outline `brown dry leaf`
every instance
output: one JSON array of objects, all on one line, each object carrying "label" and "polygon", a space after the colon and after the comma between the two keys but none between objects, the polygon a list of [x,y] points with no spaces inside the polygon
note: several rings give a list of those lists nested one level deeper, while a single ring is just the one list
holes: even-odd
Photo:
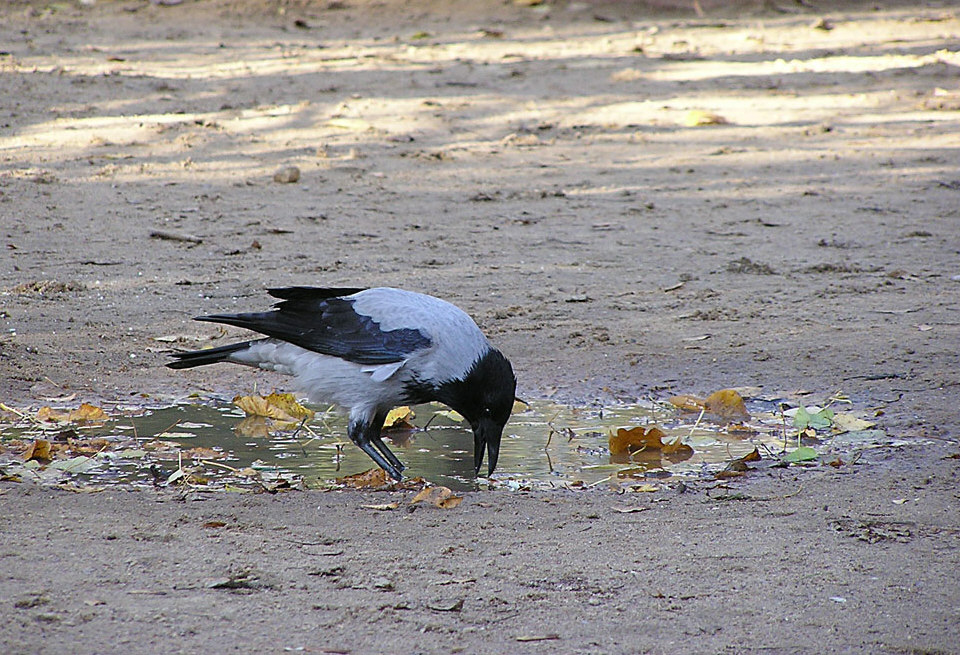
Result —
[{"label": "brown dry leaf", "polygon": [[752,451],[737,460],[739,461],[746,462],[759,461],[762,459],[759,453],[757,448],[755,447]]},{"label": "brown dry leaf", "polygon": [[716,113],[702,110],[690,110],[684,117],[683,124],[688,127],[693,127],[711,125],[722,125],[730,123],[726,118]]},{"label": "brown dry leaf", "polygon": [[664,434],[657,426],[649,429],[639,426],[630,429],[618,428],[616,435],[609,435],[609,449],[611,455],[619,455],[630,454],[644,450],[659,450],[663,447],[662,438]]},{"label": "brown dry leaf", "polygon": [[443,509],[451,509],[456,507],[462,502],[463,497],[457,496],[447,487],[440,486],[438,487],[427,487],[421,490],[409,503],[414,504],[421,502],[426,502]]},{"label": "brown dry leaf", "polygon": [[357,489],[378,489],[392,484],[392,481],[387,475],[385,471],[379,467],[375,467],[363,472],[335,479],[337,484]]},{"label": "brown dry leaf", "polygon": [[50,442],[45,439],[36,439],[26,449],[23,454],[24,461],[35,460],[39,461],[52,459],[51,446]]},{"label": "brown dry leaf", "polygon": [[712,393],[704,402],[707,411],[724,419],[737,420],[749,418],[749,413],[746,408],[743,399],[738,392],[732,389],[724,389]]},{"label": "brown dry leaf", "polygon": [[361,509],[367,509],[381,511],[388,511],[397,509],[399,506],[399,502],[390,502],[392,503],[360,505]]},{"label": "brown dry leaf", "polygon": [[68,442],[69,452],[74,455],[83,455],[92,456],[116,445],[115,443],[103,438],[81,439],[72,438],[68,435],[75,434],[71,431],[60,432],[61,438],[65,436]]},{"label": "brown dry leaf", "polygon": [[705,409],[705,401],[698,397],[691,395],[684,394],[682,395],[674,396],[668,399],[668,402],[683,411],[699,413]]},{"label": "brown dry leaf", "polygon": [[223,451],[205,447],[196,447],[183,451],[183,456],[194,459],[220,459],[226,457],[227,453]]},{"label": "brown dry leaf", "polygon": [[416,415],[409,406],[402,406],[393,409],[388,413],[384,423],[384,430],[413,430],[417,428],[410,422]]},{"label": "brown dry leaf", "polygon": [[735,470],[728,468],[715,473],[715,479],[719,480],[735,478],[742,477],[745,475],[745,471]]},{"label": "brown dry leaf", "polygon": [[44,422],[57,422],[82,423],[103,421],[108,419],[107,414],[99,407],[86,403],[82,403],[79,408],[68,411],[55,410],[48,406],[44,406],[39,409],[37,415],[38,420]]},{"label": "brown dry leaf", "polygon": [[249,416],[261,416],[284,422],[296,423],[305,418],[312,419],[315,413],[298,402],[293,394],[287,393],[272,393],[265,397],[259,396],[238,396],[233,399],[233,404],[239,407]]},{"label": "brown dry leaf", "polygon": [[661,452],[664,457],[674,463],[686,460],[693,456],[694,452],[693,448],[687,444],[681,443],[681,437],[677,437],[673,442],[663,444],[661,448]]}]

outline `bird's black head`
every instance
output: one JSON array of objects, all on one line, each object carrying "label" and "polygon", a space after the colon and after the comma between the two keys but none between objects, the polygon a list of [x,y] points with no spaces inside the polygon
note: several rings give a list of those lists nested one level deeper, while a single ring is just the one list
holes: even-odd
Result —
[{"label": "bird's black head", "polygon": [[475,467],[478,474],[486,451],[488,460],[488,474],[492,474],[497,464],[503,429],[511,414],[516,393],[516,380],[510,362],[498,350],[492,349],[477,360],[463,379],[444,383],[438,391],[437,398],[465,417],[472,427],[475,439]]}]

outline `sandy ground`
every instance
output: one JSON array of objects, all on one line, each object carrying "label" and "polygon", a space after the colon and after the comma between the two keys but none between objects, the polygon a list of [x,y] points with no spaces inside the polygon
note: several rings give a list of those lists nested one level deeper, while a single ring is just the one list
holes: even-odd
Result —
[{"label": "sandy ground", "polygon": [[[195,348],[237,336],[188,320],[196,314],[267,307],[263,288],[290,284],[402,286],[444,296],[468,310],[515,363],[523,396],[599,403],[751,385],[770,397],[822,401],[839,392],[911,446],[874,451],[841,471],[772,472],[733,490],[696,486],[632,499],[601,492],[537,495],[478,492],[452,513],[360,510],[367,496],[315,493],[184,501],[173,492],[78,495],[1,482],[0,637],[4,652],[201,652],[304,649],[308,652],[958,652],[960,616],[956,449],[960,270],[960,19],[949,3],[845,4],[824,14],[805,4],[745,4],[734,14],[702,1],[703,14],[637,3],[367,2],[185,2],[175,6],[123,0],[93,4],[9,2],[0,7],[0,226],[5,254],[0,260],[0,401],[25,408],[63,397],[102,403],[162,403],[207,390],[229,394],[283,383],[226,366],[180,373],[161,368],[171,348]],[[294,165],[301,171],[297,182],[275,182],[274,172]],[[641,504],[649,511],[621,515],[610,508]]]}]

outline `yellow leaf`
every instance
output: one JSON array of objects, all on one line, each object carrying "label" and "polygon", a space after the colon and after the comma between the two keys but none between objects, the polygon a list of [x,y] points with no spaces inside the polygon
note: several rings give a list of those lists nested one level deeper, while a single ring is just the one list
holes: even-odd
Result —
[{"label": "yellow leaf", "polygon": [[724,389],[713,393],[703,402],[707,411],[720,417],[726,419],[744,419],[749,418],[749,413],[742,398],[738,392],[732,389]]},{"label": "yellow leaf", "polygon": [[636,485],[628,488],[628,491],[633,492],[647,492],[651,493],[656,492],[660,490],[658,486],[651,484],[647,483],[647,484]]},{"label": "yellow leaf", "polygon": [[438,486],[440,487],[427,487],[421,490],[410,502],[412,504],[423,502],[427,502],[439,508],[446,509],[451,509],[456,507],[462,502],[463,498],[455,495],[448,487]]},{"label": "yellow leaf", "polygon": [[684,394],[682,395],[674,396],[668,399],[667,401],[682,411],[695,412],[699,412],[705,410],[704,400],[695,396]]},{"label": "yellow leaf", "polygon": [[99,407],[86,403],[82,403],[78,409],[72,410],[69,414],[69,420],[77,423],[103,421],[108,418],[107,414]]},{"label": "yellow leaf", "polygon": [[384,423],[384,430],[411,430],[415,428],[410,421],[415,417],[415,414],[409,406],[402,406],[393,409],[388,413]]},{"label": "yellow leaf", "polygon": [[65,412],[63,411],[55,410],[48,406],[43,406],[38,410],[37,419],[43,422],[61,422],[80,423],[104,421],[108,419],[107,414],[99,407],[86,403],[82,403],[79,408]]},{"label": "yellow leaf", "polygon": [[831,427],[838,432],[852,432],[869,429],[873,427],[875,423],[870,421],[864,420],[849,414],[838,414],[833,415]]},{"label": "yellow leaf", "polygon": [[272,393],[266,397],[258,396],[238,396],[233,399],[233,403],[241,409],[249,416],[261,416],[284,422],[297,423],[304,418],[308,420],[313,418],[314,412],[299,403],[293,394],[287,393]]}]

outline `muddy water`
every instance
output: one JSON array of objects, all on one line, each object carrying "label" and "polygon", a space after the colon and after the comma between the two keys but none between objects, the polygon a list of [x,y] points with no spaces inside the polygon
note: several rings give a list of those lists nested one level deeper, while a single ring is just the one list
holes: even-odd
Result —
[{"label": "muddy water", "polygon": [[[624,473],[638,479],[697,474],[722,467],[732,459],[743,456],[758,445],[779,448],[773,437],[756,435],[748,439],[729,435],[716,426],[696,425],[694,420],[656,405],[576,408],[540,401],[513,415],[505,431],[495,479],[508,484],[580,483],[595,484]],[[220,462],[236,468],[247,467],[296,474],[312,486],[373,467],[368,457],[346,439],[346,418],[334,413],[319,414],[308,426],[254,437],[242,428],[244,416],[233,406],[179,405],[121,421],[113,426],[116,432],[145,438],[154,436],[181,444],[185,448],[220,448],[229,454]],[[440,406],[420,406],[412,422],[416,429],[391,431],[386,441],[407,467],[406,473],[462,491],[484,485],[473,473],[473,438],[469,428],[440,412]],[[694,449],[693,457],[677,462],[662,460],[657,454],[613,461],[607,448],[609,434],[620,427],[644,426],[659,425],[671,440],[679,437]]]}]

